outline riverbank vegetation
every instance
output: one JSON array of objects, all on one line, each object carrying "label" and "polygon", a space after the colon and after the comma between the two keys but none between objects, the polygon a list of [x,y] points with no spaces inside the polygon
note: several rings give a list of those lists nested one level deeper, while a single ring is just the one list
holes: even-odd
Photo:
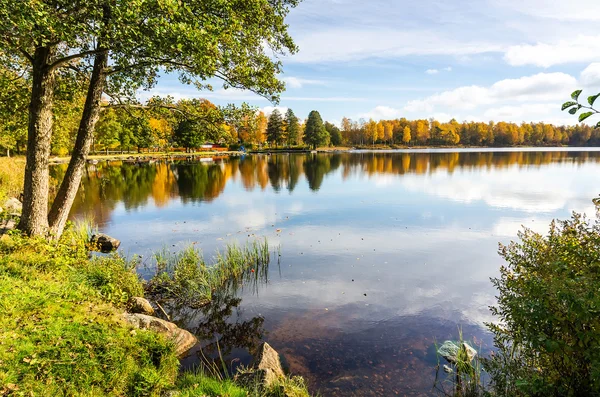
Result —
[{"label": "riverbank vegetation", "polygon": [[169,301],[176,305],[197,308],[204,306],[212,300],[213,293],[228,288],[231,284],[235,287],[241,284],[246,279],[265,277],[270,261],[269,243],[265,240],[261,242],[256,241],[240,249],[237,245],[228,245],[225,249],[224,253],[218,252],[212,265],[206,263],[201,252],[192,246],[178,253],[171,253],[167,248],[155,254],[156,266],[156,273],[145,287],[147,293],[155,300],[164,302]]},{"label": "riverbank vegetation", "polygon": [[[136,272],[137,262],[127,260],[117,255],[89,259],[86,246],[87,228],[69,227],[58,242],[25,237],[15,232],[0,237],[0,306],[4,314],[0,318],[0,395],[17,395],[158,396],[164,391],[175,390],[183,396],[280,396],[285,389],[289,396],[309,396],[305,386],[300,388],[296,378],[284,378],[267,390],[260,388],[258,384],[250,388],[236,385],[226,374],[212,371],[179,374],[179,361],[171,341],[153,331],[133,329],[123,319],[122,314],[130,297],[143,295],[143,285]],[[255,251],[230,248],[218,261],[216,267],[225,266],[230,270],[218,271],[215,267],[214,274],[224,275],[238,267],[237,258],[244,252],[259,261],[258,244]],[[191,266],[188,260],[182,267],[174,263],[175,270]]]}]

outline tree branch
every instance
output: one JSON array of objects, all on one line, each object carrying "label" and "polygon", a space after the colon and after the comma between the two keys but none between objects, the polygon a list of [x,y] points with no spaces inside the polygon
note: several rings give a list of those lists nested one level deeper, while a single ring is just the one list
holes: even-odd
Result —
[{"label": "tree branch", "polygon": [[104,50],[89,50],[91,51],[86,51],[68,56],[61,58],[49,65],[49,69],[52,70],[58,68],[67,63],[75,59],[82,58],[89,55],[94,55]]},{"label": "tree branch", "polygon": [[33,65],[33,57],[24,49],[23,48],[19,48],[19,50]]}]

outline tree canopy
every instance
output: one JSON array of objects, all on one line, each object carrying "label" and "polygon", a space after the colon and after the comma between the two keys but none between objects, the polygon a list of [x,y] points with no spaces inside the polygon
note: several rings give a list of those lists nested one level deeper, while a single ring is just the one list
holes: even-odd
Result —
[{"label": "tree canopy", "polygon": [[309,114],[306,124],[304,134],[304,142],[314,148],[318,146],[323,146],[329,144],[329,135],[324,125],[321,117],[318,111],[313,110]]},{"label": "tree canopy", "polygon": [[[29,98],[27,161],[25,174],[23,211],[19,227],[28,234],[41,235],[49,231],[60,236],[80,182],[83,169],[103,102],[107,98],[106,105],[114,107],[141,107],[135,97],[139,90],[153,88],[161,73],[177,74],[181,82],[194,85],[200,89],[211,89],[215,81],[220,81],[224,88],[244,88],[276,102],[285,85],[277,77],[282,68],[278,55],[296,52],[296,47],[288,33],[285,18],[290,8],[296,6],[300,0],[226,0],[222,1],[186,0],[28,0],[21,1],[0,0],[0,63],[3,71],[0,82],[16,77],[11,84],[27,87],[24,97]],[[73,147],[71,161],[51,210],[47,213],[48,193],[48,163],[54,126],[54,103],[58,94],[67,95],[82,92],[85,98]]]}]

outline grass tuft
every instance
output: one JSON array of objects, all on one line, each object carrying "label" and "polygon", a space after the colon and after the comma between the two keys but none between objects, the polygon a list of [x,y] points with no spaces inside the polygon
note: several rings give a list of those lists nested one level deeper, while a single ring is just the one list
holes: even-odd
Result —
[{"label": "grass tuft", "polygon": [[166,249],[155,253],[154,257],[156,261],[156,273],[146,286],[146,292],[159,301],[172,300],[179,304],[195,308],[201,307],[211,302],[214,291],[226,288],[237,288],[242,281],[251,281],[266,277],[270,260],[270,255],[268,243],[265,239],[263,242],[254,242],[241,248],[235,245],[228,245],[224,252],[218,252],[211,266],[206,263],[201,252],[192,247],[173,254]]}]

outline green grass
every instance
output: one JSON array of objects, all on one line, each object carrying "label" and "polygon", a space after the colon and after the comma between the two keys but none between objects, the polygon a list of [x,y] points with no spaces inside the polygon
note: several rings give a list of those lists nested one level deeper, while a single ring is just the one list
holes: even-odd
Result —
[{"label": "green grass", "polygon": [[23,177],[25,165],[25,159],[20,157],[0,157],[0,207],[9,198],[18,196],[22,189],[23,185]]},{"label": "green grass", "polygon": [[62,240],[56,243],[22,237],[16,234],[5,236],[0,241],[0,370],[0,394],[12,390],[18,395],[150,396],[155,395],[175,381],[179,365],[172,344],[156,333],[138,330],[134,332],[121,320],[119,307],[129,296],[140,292],[141,288],[134,272],[125,262],[108,260],[88,260],[84,244],[69,229]]},{"label": "green grass", "polygon": [[179,305],[183,305],[198,308],[210,303],[214,291],[226,288],[237,288],[241,282],[248,282],[257,281],[266,277],[270,258],[269,247],[267,241],[259,242],[254,242],[242,248],[235,245],[228,245],[223,253],[218,252],[212,265],[206,263],[201,252],[192,247],[177,253],[170,253],[166,248],[154,255],[156,262],[156,273],[146,286],[146,292],[157,300],[166,301],[174,301]]}]

